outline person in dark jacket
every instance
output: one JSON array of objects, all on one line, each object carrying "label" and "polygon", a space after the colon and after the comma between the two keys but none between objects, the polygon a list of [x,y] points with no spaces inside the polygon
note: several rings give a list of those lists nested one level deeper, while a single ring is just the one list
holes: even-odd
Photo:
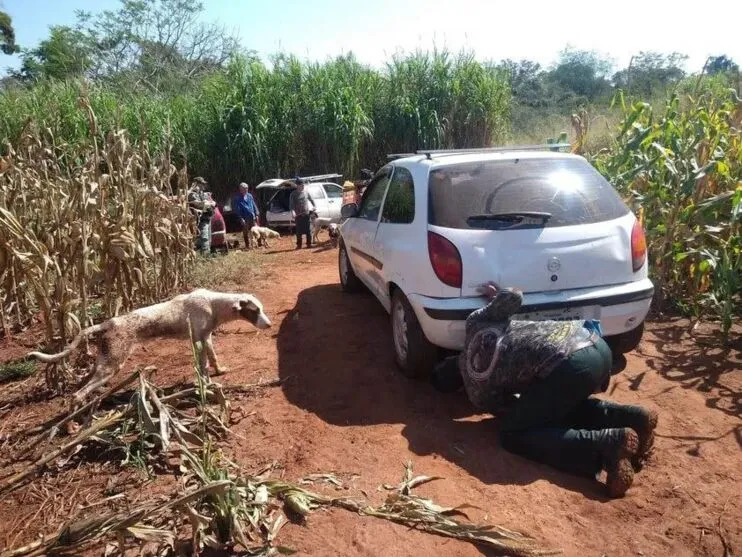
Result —
[{"label": "person in dark jacket", "polygon": [[249,190],[249,185],[243,182],[239,186],[239,194],[235,196],[232,202],[232,209],[240,220],[246,249],[250,250],[252,246],[251,243],[251,230],[256,224],[256,220],[258,215],[257,208],[253,197]]},{"label": "person in dark jacket", "polygon": [[480,410],[503,415],[500,424],[501,443],[506,450],[577,475],[595,477],[603,470],[607,471],[606,488],[611,497],[621,497],[631,486],[635,469],[639,469],[653,443],[658,414],[638,406],[622,405],[590,396],[607,390],[612,366],[612,353],[602,336],[598,321],[531,321],[511,319],[520,309],[523,297],[519,290],[502,289],[492,282],[482,287],[482,292],[489,300],[486,306],[472,313],[466,320],[466,338],[464,351],[443,361],[434,372],[434,381],[450,390],[462,383],[471,402]]},{"label": "person in dark jacket", "polygon": [[190,210],[195,217],[198,234],[196,240],[196,249],[200,251],[202,255],[206,256],[210,255],[211,233],[210,225],[214,212],[215,203],[206,191],[207,183],[205,179],[199,176],[195,178],[188,193],[188,202]]},{"label": "person in dark jacket", "polygon": [[302,236],[306,236],[307,248],[311,248],[311,213],[316,211],[316,206],[310,193],[306,191],[304,182],[301,178],[297,178],[296,181],[297,188],[290,194],[289,204],[292,216],[295,220],[296,236],[296,249],[301,249],[302,245]]}]

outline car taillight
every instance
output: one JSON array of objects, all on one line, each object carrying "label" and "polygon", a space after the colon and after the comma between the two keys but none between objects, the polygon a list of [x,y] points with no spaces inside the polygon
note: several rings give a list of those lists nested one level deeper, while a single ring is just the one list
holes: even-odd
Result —
[{"label": "car taillight", "polygon": [[646,240],[644,231],[638,219],[634,224],[632,231],[631,238],[632,268],[634,272],[638,271],[645,264],[647,251]]},{"label": "car taillight", "polygon": [[431,264],[436,275],[444,284],[456,288],[461,288],[462,282],[462,262],[458,249],[447,239],[429,230],[428,235],[428,249]]}]

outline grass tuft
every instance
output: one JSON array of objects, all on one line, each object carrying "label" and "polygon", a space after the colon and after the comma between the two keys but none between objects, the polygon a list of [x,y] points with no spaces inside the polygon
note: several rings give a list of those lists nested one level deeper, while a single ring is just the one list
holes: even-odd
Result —
[{"label": "grass tuft", "polygon": [[36,370],[36,361],[25,359],[12,361],[0,364],[0,382],[14,381],[15,380],[31,376]]},{"label": "grass tuft", "polygon": [[226,255],[217,255],[207,258],[200,258],[196,263],[191,273],[189,284],[194,287],[213,288],[225,285],[238,285],[248,282],[258,274],[262,263],[260,253],[254,250],[249,252],[233,250]]}]

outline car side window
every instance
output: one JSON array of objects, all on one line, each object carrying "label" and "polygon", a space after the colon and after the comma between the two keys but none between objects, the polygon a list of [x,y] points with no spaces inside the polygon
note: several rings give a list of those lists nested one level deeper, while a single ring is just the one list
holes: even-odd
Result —
[{"label": "car side window", "polygon": [[328,198],[343,198],[343,191],[341,187],[333,184],[323,184],[323,187],[326,193]]},{"label": "car side window", "polygon": [[388,190],[382,213],[382,222],[393,224],[408,224],[413,222],[415,213],[415,200],[413,179],[411,173],[404,167],[399,166],[394,168],[394,172]]},{"label": "car side window", "polygon": [[360,209],[358,214],[358,218],[373,221],[378,221],[382,203],[387,187],[390,181],[388,171],[386,171],[373,180],[373,181],[367,188],[364,194]]}]

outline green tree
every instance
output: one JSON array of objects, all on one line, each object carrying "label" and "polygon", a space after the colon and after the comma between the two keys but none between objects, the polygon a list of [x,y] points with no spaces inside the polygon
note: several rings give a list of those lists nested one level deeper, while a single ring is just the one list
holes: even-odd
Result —
[{"label": "green tree", "polygon": [[0,51],[7,55],[11,55],[17,52],[18,48],[15,42],[15,34],[11,18],[7,13],[0,11]]},{"label": "green tree", "polygon": [[571,96],[577,103],[584,100],[594,101],[610,91],[610,84],[607,79],[612,67],[612,62],[593,51],[577,50],[567,46],[560,54],[558,61],[548,74],[548,80],[556,89],[555,94],[561,97],[562,102],[569,101]]},{"label": "green tree", "polygon": [[42,78],[65,79],[82,76],[91,68],[94,45],[90,43],[89,35],[82,31],[65,26],[51,26],[49,38],[41,42],[37,47],[22,54],[22,65],[17,75],[21,79],[37,79]]},{"label": "green tree", "polygon": [[548,104],[547,93],[544,85],[543,78],[544,73],[539,63],[524,59],[517,62],[507,59],[498,64],[498,68],[504,71],[509,78],[513,100],[520,105],[534,107],[541,107]]},{"label": "green tree", "polygon": [[91,41],[96,47],[92,71],[98,77],[128,81],[135,85],[158,91],[179,91],[189,83],[221,66],[238,51],[237,40],[218,25],[203,23],[199,19],[204,11],[203,3],[197,0],[122,0],[119,10],[107,10],[94,17],[90,13],[78,12],[79,26],[87,32]]},{"label": "green tree", "polygon": [[675,52],[671,54],[664,54],[656,52],[641,52],[633,57],[628,68],[620,70],[613,75],[613,81],[616,87],[626,91],[628,95],[634,95],[642,97],[651,97],[658,94],[663,94],[673,85],[677,83],[685,77],[685,72],[682,67],[688,57],[686,55]]},{"label": "green tree", "polygon": [[735,73],[739,71],[739,66],[731,59],[725,55],[720,55],[709,58],[706,67],[707,72],[712,75],[723,73]]}]

